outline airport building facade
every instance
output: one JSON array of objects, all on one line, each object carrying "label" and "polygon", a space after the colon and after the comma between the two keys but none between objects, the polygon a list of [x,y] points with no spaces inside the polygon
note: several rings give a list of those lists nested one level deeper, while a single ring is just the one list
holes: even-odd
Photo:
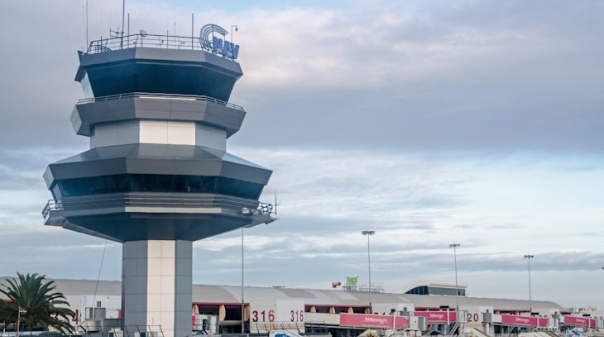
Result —
[{"label": "airport building facade", "polygon": [[[268,335],[283,331],[291,337],[307,334],[341,337],[355,337],[369,330],[375,330],[377,334],[389,335],[394,332],[408,336],[433,335],[472,335],[478,337],[509,335],[531,332],[539,332],[565,336],[570,330],[582,334],[602,335],[604,331],[604,311],[566,308],[552,301],[485,298],[445,295],[420,295],[404,293],[371,293],[373,313],[369,312],[369,293],[349,291],[342,289],[305,289],[278,287],[249,287],[206,285],[192,285],[192,301],[188,307],[188,334],[207,334]],[[121,294],[122,283],[117,281],[70,280],[56,279],[57,289],[65,294],[76,315],[71,323],[86,332],[119,335],[123,317]],[[426,283],[428,287],[451,288],[455,285]],[[156,325],[146,331],[162,334],[162,328]],[[132,329],[123,336],[134,337]]]}]

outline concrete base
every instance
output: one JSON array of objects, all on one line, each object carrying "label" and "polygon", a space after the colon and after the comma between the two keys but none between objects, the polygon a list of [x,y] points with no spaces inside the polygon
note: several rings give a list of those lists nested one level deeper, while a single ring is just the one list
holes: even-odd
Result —
[{"label": "concrete base", "polygon": [[[184,337],[191,334],[192,276],[192,241],[149,240],[127,242],[123,244],[122,283],[122,305],[125,333],[133,337],[135,332],[162,331],[164,337]],[[158,337],[162,337],[160,332]]]}]

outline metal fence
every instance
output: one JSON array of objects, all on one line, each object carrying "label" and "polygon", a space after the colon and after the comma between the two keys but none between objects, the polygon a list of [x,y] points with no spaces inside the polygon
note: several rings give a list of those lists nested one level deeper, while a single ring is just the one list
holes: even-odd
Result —
[{"label": "metal fence", "polygon": [[108,101],[136,98],[154,100],[166,100],[189,101],[206,101],[225,106],[240,111],[244,111],[244,107],[208,96],[202,95],[189,95],[171,94],[155,93],[133,92],[134,93],[129,93],[87,98],[79,99],[77,105],[85,104]]},{"label": "metal fence", "polygon": [[141,31],[140,33],[125,36],[113,37],[92,41],[87,50],[87,54],[93,54],[106,52],[116,50],[133,48],[138,47],[143,47],[167,49],[198,50],[202,50],[198,38],[181,36],[161,35],[148,34]]},{"label": "metal fence", "polygon": [[240,210],[247,209],[251,210],[248,214],[252,214],[271,215],[273,208],[271,204],[247,200],[234,197],[206,194],[163,194],[159,195],[150,193],[120,193],[118,194],[109,194],[89,196],[82,196],[75,198],[67,198],[56,201],[52,199],[48,201],[42,212],[43,219],[47,219],[52,212],[57,212],[73,209],[99,209],[113,207],[170,207],[189,208],[212,207],[221,206]]}]

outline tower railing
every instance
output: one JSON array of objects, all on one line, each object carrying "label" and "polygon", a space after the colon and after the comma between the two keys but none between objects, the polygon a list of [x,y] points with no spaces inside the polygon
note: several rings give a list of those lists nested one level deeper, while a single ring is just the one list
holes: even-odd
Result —
[{"label": "tower railing", "polygon": [[189,36],[178,36],[166,34],[162,35],[148,34],[142,30],[140,33],[123,36],[117,36],[104,39],[95,40],[90,43],[86,52],[89,54],[94,54],[129,48],[141,47],[167,49],[196,50],[202,50],[201,46],[198,38]]},{"label": "tower railing", "polygon": [[189,95],[173,94],[155,93],[135,92],[129,93],[87,98],[79,99],[77,105],[118,100],[136,98],[154,100],[166,100],[189,101],[205,101],[228,107],[240,111],[245,111],[243,107],[241,106],[224,101],[209,96],[201,95]]},{"label": "tower railing", "polygon": [[244,214],[248,214],[243,210],[254,208],[253,214],[270,215],[273,209],[271,204],[248,200],[235,197],[211,194],[163,194],[159,195],[151,193],[115,193],[111,194],[107,194],[88,196],[80,196],[72,198],[68,197],[61,200],[50,199],[42,211],[42,216],[46,221],[52,212],[59,212],[67,210],[92,209],[100,209],[114,207],[167,207],[190,208],[217,207],[226,207],[238,210]]}]

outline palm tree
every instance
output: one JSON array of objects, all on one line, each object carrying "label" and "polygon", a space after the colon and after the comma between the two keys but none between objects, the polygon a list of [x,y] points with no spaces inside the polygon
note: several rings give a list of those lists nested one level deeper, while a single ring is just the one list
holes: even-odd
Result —
[{"label": "palm tree", "polygon": [[18,280],[12,279],[6,279],[7,284],[2,284],[0,291],[7,299],[7,301],[0,301],[0,318],[6,318],[6,322],[17,322],[17,317],[20,316],[19,323],[19,330],[23,330],[23,328],[31,329],[36,325],[41,326],[45,329],[51,327],[63,333],[69,332],[73,332],[73,327],[69,322],[69,318],[74,318],[74,312],[68,308],[69,304],[63,294],[57,291],[53,281],[46,280],[45,276],[36,273],[23,275],[17,272]]}]

